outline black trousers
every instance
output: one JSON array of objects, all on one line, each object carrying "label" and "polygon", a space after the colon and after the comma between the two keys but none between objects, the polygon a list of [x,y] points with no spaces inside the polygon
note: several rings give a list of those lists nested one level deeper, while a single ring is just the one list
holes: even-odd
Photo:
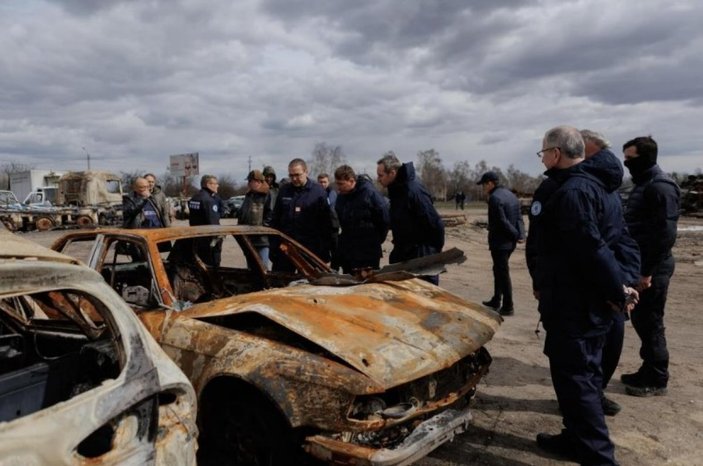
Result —
[{"label": "black trousers", "polygon": [[589,337],[572,337],[556,329],[547,331],[544,352],[549,358],[552,381],[562,414],[564,427],[563,434],[573,443],[581,464],[594,465],[615,465],[614,446],[610,439],[601,404],[602,384],[602,371],[601,367],[602,349],[605,342],[605,335]]},{"label": "black trousers", "polygon": [[502,302],[503,308],[512,308],[513,304],[512,285],[509,270],[509,259],[515,248],[507,250],[491,250],[491,255],[493,262],[494,288],[493,302],[498,303]]},{"label": "black trousers", "polygon": [[612,326],[606,335],[602,355],[602,364],[601,364],[603,375],[602,386],[604,390],[608,385],[618,365],[622,351],[624,339],[624,327],[625,320],[624,315],[618,315],[613,318]]},{"label": "black trousers", "polygon": [[631,314],[632,323],[641,341],[640,356],[643,362],[639,371],[646,383],[658,386],[666,386],[669,378],[668,368],[669,362],[669,354],[666,341],[664,321],[665,308],[670,280],[674,270],[674,257],[670,257],[657,268],[652,278],[652,286],[641,293],[639,302]]}]

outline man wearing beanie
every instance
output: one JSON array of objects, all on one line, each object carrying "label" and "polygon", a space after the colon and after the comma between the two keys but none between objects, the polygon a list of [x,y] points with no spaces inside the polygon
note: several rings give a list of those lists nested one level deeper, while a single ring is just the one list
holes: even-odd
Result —
[{"label": "man wearing beanie", "polygon": [[625,217],[630,233],[639,245],[641,256],[641,269],[639,282],[640,300],[631,315],[633,325],[641,341],[640,356],[643,361],[641,366],[635,373],[623,374],[621,378],[628,394],[636,396],[666,395],[669,374],[668,370],[669,356],[667,348],[663,318],[669,283],[674,270],[674,260],[671,251],[676,239],[680,200],[680,190],[674,180],[657,165],[657,142],[650,136],[634,138],[623,145],[624,163],[629,170],[635,185],[626,203]]}]

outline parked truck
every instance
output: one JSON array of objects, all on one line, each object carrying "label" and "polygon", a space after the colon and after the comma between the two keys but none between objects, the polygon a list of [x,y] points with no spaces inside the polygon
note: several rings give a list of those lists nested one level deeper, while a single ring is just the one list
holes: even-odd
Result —
[{"label": "parked truck", "polygon": [[[58,227],[87,227],[99,225],[120,225],[122,221],[122,185],[120,177],[112,173],[100,171],[66,172],[58,181],[56,189],[46,188],[38,188],[27,196],[26,203],[19,203],[12,192],[6,190],[0,198],[0,220],[11,230],[46,230]],[[46,202],[50,195],[55,195],[55,203]]]},{"label": "parked truck", "polygon": [[82,227],[96,225],[119,225],[122,221],[122,200],[123,192],[121,178],[117,175],[109,172],[99,171],[77,171],[64,174],[59,181],[59,189],[57,199],[58,205],[78,207],[79,211],[76,221],[77,225]]},{"label": "parked truck", "polygon": [[[10,173],[9,177],[10,189],[18,200],[25,200],[32,192],[37,192],[45,188],[51,188],[58,189],[59,179],[67,172],[63,171],[44,170],[33,169]],[[44,198],[54,204],[56,204],[56,199],[55,198]]]}]

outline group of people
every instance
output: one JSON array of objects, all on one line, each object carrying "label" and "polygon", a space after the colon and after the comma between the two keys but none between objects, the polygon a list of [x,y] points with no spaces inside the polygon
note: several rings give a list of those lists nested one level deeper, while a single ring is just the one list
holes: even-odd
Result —
[{"label": "group of people", "polygon": [[[382,186],[388,189],[389,203],[375,187],[371,179],[365,175],[357,175],[350,165],[342,165],[333,172],[337,191],[330,189],[329,174],[319,174],[317,183],[309,178],[306,161],[298,158],[292,160],[288,166],[289,182],[280,187],[268,225],[281,231],[301,243],[334,268],[350,274],[363,269],[379,269],[382,255],[382,246],[390,229],[393,234],[393,249],[389,256],[389,262],[393,263],[440,252],[444,244],[444,227],[440,217],[433,205],[431,195],[416,178],[412,163],[401,163],[395,155],[388,154],[377,161],[377,179]],[[277,248],[272,248],[271,255],[274,270],[290,270],[294,267]],[[432,283],[438,283],[438,276],[426,277]]]},{"label": "group of people", "polygon": [[497,174],[487,171],[478,182],[489,196],[489,245],[494,266],[494,296],[483,303],[506,316],[514,314],[508,260],[518,243],[526,238],[526,258],[543,327],[547,331],[543,350],[549,361],[551,377],[563,419],[563,430],[558,434],[537,434],[537,445],[547,451],[587,465],[617,465],[604,415],[616,415],[621,407],[603,394],[618,364],[623,346],[624,324],[629,316],[641,342],[641,366],[636,372],[620,376],[627,393],[634,396],[664,395],[667,391],[669,361],[663,319],[669,282],[674,270],[673,249],[679,212],[680,192],[674,180],[657,165],[657,144],[650,136],[634,138],[623,145],[624,165],[629,169],[634,185],[624,207],[618,192],[624,173],[622,164],[610,149],[608,141],[598,133],[561,125],[546,132],[538,155],[546,168],[545,179],[534,194],[529,216],[529,232],[525,235],[518,199],[500,184]]},{"label": "group of people", "polygon": [[[534,194],[529,215],[529,230],[526,235],[519,203],[513,193],[501,185],[496,172],[486,172],[478,182],[488,196],[489,246],[493,262],[494,294],[485,304],[507,317],[515,313],[508,263],[518,243],[526,240],[526,259],[545,335],[544,349],[565,428],[558,434],[538,433],[537,444],[543,449],[588,465],[617,464],[604,415],[616,415],[621,407],[603,394],[618,364],[623,345],[624,323],[630,317],[641,342],[641,366],[636,372],[620,376],[628,394],[636,396],[665,395],[667,390],[669,357],[663,320],[669,282],[674,270],[673,250],[681,196],[677,184],[657,166],[657,144],[650,136],[634,138],[623,145],[624,165],[629,169],[634,185],[624,208],[618,192],[624,172],[621,162],[610,149],[608,141],[598,133],[561,125],[546,132],[538,155],[546,168],[544,180]],[[346,273],[379,268],[384,240],[391,229],[393,241],[389,264],[441,252],[444,245],[444,225],[426,188],[417,180],[412,162],[402,163],[391,152],[377,161],[377,182],[388,191],[388,203],[367,175],[357,175],[350,165],[342,165],[333,172],[337,191],[331,189],[329,175],[320,173],[316,183],[308,175],[307,163],[298,157],[288,163],[288,182],[279,186],[272,167],[252,171],[247,175],[248,190],[238,216],[240,224],[272,226],[298,241],[323,260]],[[135,179],[133,192],[124,198],[124,226],[130,228],[166,227],[171,223],[166,201],[151,173]],[[190,225],[218,224],[223,204],[217,193],[217,178],[206,174],[201,181],[201,190],[189,200]],[[264,234],[254,243],[262,260],[275,271],[292,271],[294,266]],[[215,257],[219,254],[218,245],[209,244]],[[438,285],[438,276],[422,277]]]},{"label": "group of people", "polygon": [[[342,165],[335,170],[334,175],[337,191],[331,189],[329,175],[321,172],[315,182],[309,176],[306,162],[298,157],[288,163],[288,181],[284,184],[277,183],[274,169],[268,166],[262,171],[253,169],[247,176],[247,192],[237,215],[239,224],[269,226],[277,229],[299,242],[336,270],[351,273],[366,269],[379,269],[383,245],[389,230],[393,231],[393,247],[388,262],[393,263],[441,252],[444,244],[444,226],[427,190],[416,178],[412,162],[402,163],[391,152],[377,161],[377,180],[387,190],[390,202],[384,198],[367,175],[357,175],[350,165]],[[135,179],[132,192],[123,198],[124,228],[154,228],[170,226],[168,204],[153,175],[149,174]],[[201,189],[188,201],[190,226],[219,224],[224,205],[218,194],[218,179],[211,175],[201,177]],[[275,239],[262,234],[253,242],[264,264],[274,271],[294,271],[294,266],[275,244],[268,244]],[[219,265],[222,244],[209,244],[209,250],[201,253],[208,264]],[[433,283],[438,284],[438,276],[423,277]]]}]

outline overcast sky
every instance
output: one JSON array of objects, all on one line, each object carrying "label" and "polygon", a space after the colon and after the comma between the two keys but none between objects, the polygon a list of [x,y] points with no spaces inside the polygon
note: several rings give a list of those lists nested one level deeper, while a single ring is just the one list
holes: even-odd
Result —
[{"label": "overcast sky", "polygon": [[699,0],[477,0],[211,0],[2,0],[0,12],[0,163],[21,162],[43,169],[85,169],[87,152],[93,169],[165,172],[171,154],[199,152],[202,172],[245,177],[250,156],[253,169],[272,164],[281,177],[291,157],[308,158],[317,142],[341,146],[352,167],[373,172],[377,158],[391,149],[402,159],[415,161],[418,150],[436,149],[448,170],[459,160],[507,168],[511,164],[533,175],[544,170],[535,154],[546,129],[564,123],[605,133],[620,156],[623,141],[651,133],[660,146],[659,164],[667,171],[693,172],[703,166],[703,3]]}]

